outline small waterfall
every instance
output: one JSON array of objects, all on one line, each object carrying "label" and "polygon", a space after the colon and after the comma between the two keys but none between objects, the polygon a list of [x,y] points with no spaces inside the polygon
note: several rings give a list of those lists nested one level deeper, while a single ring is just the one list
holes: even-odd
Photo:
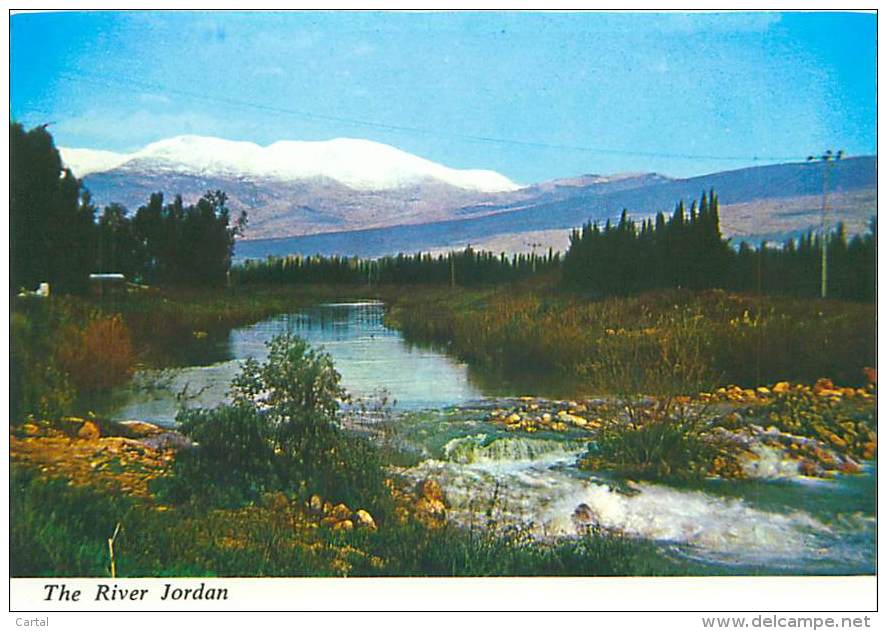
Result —
[{"label": "small waterfall", "polygon": [[538,460],[548,456],[558,456],[563,457],[577,453],[582,447],[582,443],[577,441],[564,441],[515,437],[498,437],[490,438],[486,433],[451,439],[443,448],[443,460],[460,464],[471,464],[489,462],[501,462],[501,463]]}]

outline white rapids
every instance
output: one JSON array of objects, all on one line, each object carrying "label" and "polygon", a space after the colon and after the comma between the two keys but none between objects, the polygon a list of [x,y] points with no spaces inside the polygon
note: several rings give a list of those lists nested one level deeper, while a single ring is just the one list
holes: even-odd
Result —
[{"label": "white rapids", "polygon": [[[769,512],[753,506],[743,499],[722,497],[706,492],[646,483],[630,483],[620,491],[604,480],[585,477],[573,466],[582,450],[568,444],[520,438],[501,438],[485,443],[485,434],[451,440],[445,447],[441,459],[429,459],[403,472],[416,481],[430,477],[439,481],[445,491],[451,518],[464,525],[487,525],[491,519],[498,526],[522,525],[539,537],[548,539],[579,535],[588,525],[680,547],[686,555],[709,561],[725,562],[793,564],[796,559],[823,556],[821,536],[828,536],[831,528],[803,511]],[[582,518],[576,519],[577,508],[581,507]]]}]

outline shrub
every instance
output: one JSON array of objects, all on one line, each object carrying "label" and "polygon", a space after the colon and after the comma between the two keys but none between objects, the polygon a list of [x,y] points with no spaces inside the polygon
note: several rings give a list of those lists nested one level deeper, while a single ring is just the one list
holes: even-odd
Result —
[{"label": "shrub", "polygon": [[627,418],[613,418],[606,421],[583,461],[583,467],[611,469],[622,475],[644,478],[700,478],[709,473],[716,457],[729,453],[730,445],[718,440],[708,432],[710,423],[704,412],[674,405],[672,399],[667,399],[645,409],[633,404],[626,405]]},{"label": "shrub", "polygon": [[181,500],[199,495],[206,501],[227,504],[253,500],[265,491],[278,490],[297,495],[320,493],[341,501],[377,508],[385,496],[382,469],[375,449],[364,439],[344,433],[337,421],[339,400],[346,395],[340,384],[340,377],[327,354],[313,350],[300,338],[283,334],[269,341],[269,359],[263,364],[248,359],[232,385],[233,403],[210,410],[183,411],[178,418],[183,432],[197,443],[196,447],[180,454],[175,463],[175,479],[163,482],[160,490],[171,498]]},{"label": "shrub", "polygon": [[43,419],[57,418],[67,412],[74,395],[73,389],[63,370],[58,365],[53,350],[52,333],[55,329],[55,315],[50,305],[44,299],[18,300],[11,316],[10,329],[11,346],[10,361],[10,387],[11,421],[15,423],[23,421],[30,415]]},{"label": "shrub", "polygon": [[119,313],[109,316],[92,313],[83,325],[69,324],[60,331],[57,355],[61,367],[66,372],[77,389],[84,392],[108,389],[125,382],[132,375],[134,359],[129,332],[125,323]]}]

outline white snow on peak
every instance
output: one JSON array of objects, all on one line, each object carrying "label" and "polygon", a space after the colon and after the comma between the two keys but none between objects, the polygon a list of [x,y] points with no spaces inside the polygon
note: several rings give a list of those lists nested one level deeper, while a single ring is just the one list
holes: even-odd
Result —
[{"label": "white snow on peak", "polygon": [[463,170],[450,168],[384,144],[362,139],[340,138],[324,141],[279,141],[264,147],[251,142],[233,141],[210,137],[184,135],[152,143],[133,153],[117,153],[100,150],[59,148],[63,160],[78,177],[119,168],[157,171],[209,176],[214,175],[261,178],[287,181],[320,178],[333,179],[351,188],[363,190],[384,190],[408,187],[428,179],[437,180],[462,189],[489,192],[511,191],[521,188],[502,174],[488,170]]}]

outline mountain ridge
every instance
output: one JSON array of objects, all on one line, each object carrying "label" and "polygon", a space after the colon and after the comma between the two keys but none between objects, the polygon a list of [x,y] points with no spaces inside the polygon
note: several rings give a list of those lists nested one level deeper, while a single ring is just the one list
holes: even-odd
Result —
[{"label": "mountain ridge", "polygon": [[83,177],[113,170],[170,172],[202,176],[235,176],[284,181],[293,181],[329,178],[356,190],[388,190],[406,187],[424,179],[433,179],[461,189],[483,192],[497,192],[517,190],[521,187],[496,171],[481,169],[454,169],[401,150],[392,146],[363,139],[337,138],[325,141],[303,141],[281,140],[265,146],[247,141],[234,141],[204,136],[182,135],[152,143],[133,153],[120,153],[101,150],[59,147],[62,159],[78,176]]},{"label": "mountain ridge", "polygon": [[[460,187],[437,176],[454,172],[467,178],[495,172],[480,170],[457,171],[380,143],[350,139],[314,142],[282,141],[263,147],[253,143],[192,136],[180,136],[153,144],[133,154],[60,148],[63,158],[84,181],[99,206],[116,201],[133,210],[147,202],[151,193],[181,194],[188,204],[208,190],[225,190],[232,212],[247,211],[250,221],[244,239],[238,243],[238,257],[250,252],[285,254],[289,252],[374,255],[477,244],[539,244],[546,239],[522,238],[524,234],[554,235],[588,221],[615,219],[624,208],[638,219],[659,212],[671,212],[679,199],[690,201],[712,187],[720,195],[724,233],[738,239],[780,239],[818,225],[822,187],[822,164],[817,162],[751,166],[686,178],[675,178],[657,173],[585,174],[521,186],[509,181],[494,191]],[[876,212],[877,157],[849,157],[831,165],[830,190],[835,221],[844,220],[850,233],[864,231],[868,217]],[[307,168],[279,156],[299,155],[303,161],[326,151],[328,160]],[[544,244],[563,249],[564,238],[562,234]],[[343,166],[328,161],[346,153],[350,162]]]}]

